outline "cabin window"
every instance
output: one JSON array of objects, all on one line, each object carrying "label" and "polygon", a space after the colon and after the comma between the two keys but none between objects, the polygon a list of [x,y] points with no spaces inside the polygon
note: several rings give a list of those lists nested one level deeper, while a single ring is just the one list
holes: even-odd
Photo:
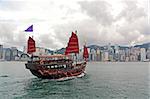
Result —
[{"label": "cabin window", "polygon": [[51,68],[54,68],[54,66],[51,66]]},{"label": "cabin window", "polygon": [[64,68],[66,68],[66,65],[63,65]]},{"label": "cabin window", "polygon": [[50,68],[50,66],[47,66],[47,68]]},{"label": "cabin window", "polygon": [[55,69],[56,68],[59,66],[55,65]]}]

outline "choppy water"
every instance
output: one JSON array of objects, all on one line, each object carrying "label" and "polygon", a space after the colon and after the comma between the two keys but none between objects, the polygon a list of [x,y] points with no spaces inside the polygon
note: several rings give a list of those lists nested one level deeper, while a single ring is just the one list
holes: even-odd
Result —
[{"label": "choppy water", "polygon": [[150,69],[150,63],[142,62],[144,63],[131,63],[133,62],[127,63],[103,63],[95,62],[88,63],[87,69],[86,70],[87,74],[83,77],[65,81],[56,81],[44,80],[37,78],[31,74],[28,70],[25,69],[24,63],[18,62],[0,62],[0,99],[33,99],[31,98],[38,99],[36,98],[45,99],[150,99],[150,73],[149,75]]}]

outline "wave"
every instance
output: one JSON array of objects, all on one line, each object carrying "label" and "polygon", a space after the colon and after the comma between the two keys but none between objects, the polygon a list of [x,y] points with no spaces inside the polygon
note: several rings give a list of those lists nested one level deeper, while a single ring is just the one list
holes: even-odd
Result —
[{"label": "wave", "polygon": [[78,76],[66,77],[55,80],[57,81],[63,81],[70,80],[75,78],[79,78],[85,76],[85,72],[83,73],[82,73],[79,75]]}]

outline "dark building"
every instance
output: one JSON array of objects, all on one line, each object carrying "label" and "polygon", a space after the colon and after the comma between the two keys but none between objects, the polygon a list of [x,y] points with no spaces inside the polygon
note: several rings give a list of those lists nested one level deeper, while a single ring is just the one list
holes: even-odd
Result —
[{"label": "dark building", "polygon": [[20,57],[18,55],[18,51],[16,47],[12,47],[11,49],[12,53],[11,60],[13,60],[14,61],[16,57]]},{"label": "dark building", "polygon": [[3,57],[3,45],[0,45],[0,59],[4,58]]},{"label": "dark building", "polygon": [[7,61],[11,61],[12,53],[11,49],[9,48],[8,47],[5,51],[5,55],[4,53],[5,57],[6,62]]}]

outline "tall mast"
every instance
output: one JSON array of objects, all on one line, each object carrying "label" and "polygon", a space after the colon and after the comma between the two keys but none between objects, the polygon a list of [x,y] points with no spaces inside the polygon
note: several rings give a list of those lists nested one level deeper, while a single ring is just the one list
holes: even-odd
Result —
[{"label": "tall mast", "polygon": [[[35,52],[36,51],[35,42],[33,38],[33,34],[32,34],[31,38],[30,35],[28,39],[27,49],[27,53],[30,54],[31,54],[31,60],[33,56],[33,52]],[[26,32],[32,32],[33,33],[33,25],[29,26],[25,31]]]},{"label": "tall mast", "polygon": [[[77,63],[77,53],[75,53],[76,61],[76,65]],[[77,34],[77,29],[75,32],[76,36]]]}]

